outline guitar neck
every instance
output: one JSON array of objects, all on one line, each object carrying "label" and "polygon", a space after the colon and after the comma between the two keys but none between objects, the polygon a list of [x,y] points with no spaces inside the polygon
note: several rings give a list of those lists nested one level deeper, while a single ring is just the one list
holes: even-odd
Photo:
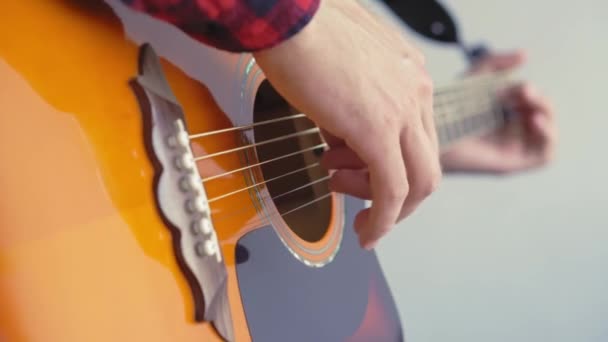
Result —
[{"label": "guitar neck", "polygon": [[466,137],[480,135],[496,130],[505,124],[507,120],[504,109],[498,96],[498,92],[506,86],[508,81],[507,73],[493,73],[485,75],[468,78],[448,86],[436,89],[434,96],[434,107],[436,128],[441,150],[445,149],[454,143]]},{"label": "guitar neck", "polygon": [[[442,88],[438,88],[434,95],[434,107],[436,128],[441,149],[445,149],[452,144],[466,137],[488,133],[504,125],[506,121],[505,111],[497,96],[497,91],[506,86],[508,81],[508,73],[502,72],[496,72],[483,75],[470,77]],[[360,4],[388,24],[393,24],[398,30],[405,30],[405,24],[384,1],[374,0],[358,0]]]}]

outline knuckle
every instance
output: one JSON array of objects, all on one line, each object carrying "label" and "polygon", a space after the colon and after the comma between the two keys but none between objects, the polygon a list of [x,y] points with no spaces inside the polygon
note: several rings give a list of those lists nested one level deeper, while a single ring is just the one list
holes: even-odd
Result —
[{"label": "knuckle", "polygon": [[434,85],[433,81],[429,76],[425,74],[421,78],[419,87],[421,95],[422,95],[426,98],[432,98],[432,97],[434,90]]},{"label": "knuckle", "polygon": [[395,131],[397,118],[388,110],[382,110],[374,112],[374,111],[369,110],[364,112],[367,113],[356,118],[357,123],[352,125],[355,127],[349,133],[349,137],[345,140],[359,140],[363,137],[366,136],[372,139],[379,139],[382,141],[391,135]]},{"label": "knuckle", "polygon": [[439,187],[442,181],[442,173],[440,168],[437,168],[437,170],[433,172],[429,183],[429,187],[427,196],[435,192]]},{"label": "knuckle", "polygon": [[385,127],[396,132],[399,125],[399,116],[391,113],[392,114],[386,115],[384,116],[383,123]]},{"label": "knuckle", "polygon": [[421,190],[420,195],[421,198],[426,198],[436,191],[438,187],[440,182],[439,179],[430,179],[424,186]]},{"label": "knuckle", "polygon": [[425,183],[425,185],[421,187],[421,188],[418,192],[418,198],[422,200],[428,197],[433,193],[435,189],[435,185],[433,182],[429,181],[430,182]]},{"label": "knuckle", "polygon": [[379,234],[379,238],[381,238],[385,236],[394,228],[393,225],[389,225],[389,226],[384,227],[379,230],[380,236]]},{"label": "knuckle", "polygon": [[534,86],[531,83],[525,82],[521,85],[521,90],[523,94],[527,97],[531,97],[535,96],[536,92],[536,90]]},{"label": "knuckle", "polygon": [[378,135],[387,137],[398,132],[399,126],[401,126],[400,119],[396,113],[388,113],[381,116],[376,120],[372,122],[364,129],[368,129],[375,130]]},{"label": "knuckle", "polygon": [[441,183],[442,179],[442,174],[440,168],[434,168],[430,173],[430,175],[425,181],[420,183],[416,192],[416,197],[420,199],[426,198],[435,192],[439,187]]},{"label": "knuckle", "polygon": [[400,182],[394,186],[390,187],[387,192],[387,197],[390,201],[399,202],[397,201],[402,201],[406,198],[409,191],[409,187],[407,183],[405,182]]},{"label": "knuckle", "polygon": [[425,69],[424,77],[422,78],[423,82],[424,85],[430,89],[433,89],[434,85],[433,79],[432,78]]}]

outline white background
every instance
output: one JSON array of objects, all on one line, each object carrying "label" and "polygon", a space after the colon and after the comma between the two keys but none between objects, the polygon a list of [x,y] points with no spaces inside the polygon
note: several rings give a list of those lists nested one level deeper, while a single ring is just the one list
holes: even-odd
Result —
[{"label": "white background", "polygon": [[[606,132],[608,124],[606,79],[608,75],[608,2],[601,0],[567,1],[560,0],[510,1],[454,0],[444,2],[458,18],[464,38],[469,42],[486,41],[499,52],[520,47],[528,51],[529,63],[519,74],[533,83],[552,99],[557,109],[560,132],[558,159],[545,170],[505,178],[470,176],[446,176],[439,190],[411,217],[397,227],[378,247],[378,252],[401,315],[408,342],[437,342],[560,341],[593,342],[608,341],[608,208],[607,193],[608,158]],[[451,47],[442,47],[415,37],[416,44],[427,54],[429,67],[437,86],[457,76],[467,66],[459,52]]]}]

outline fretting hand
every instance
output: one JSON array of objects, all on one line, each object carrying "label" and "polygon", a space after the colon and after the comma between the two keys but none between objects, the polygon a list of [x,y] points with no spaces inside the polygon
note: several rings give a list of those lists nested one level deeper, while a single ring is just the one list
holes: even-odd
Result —
[{"label": "fretting hand", "polygon": [[[443,168],[446,172],[477,172],[499,174],[510,173],[540,167],[548,163],[553,157],[557,136],[554,110],[548,100],[534,87],[527,83],[523,83],[506,90],[501,97],[506,108],[517,113],[518,120],[494,133],[481,137],[470,138],[457,143],[440,156]],[[494,71],[509,70],[521,65],[524,61],[525,57],[521,51],[507,54],[489,56],[476,65],[470,73],[475,74]]]},{"label": "fretting hand", "polygon": [[355,1],[324,0],[314,19],[297,35],[276,47],[255,54],[256,59],[270,82],[285,99],[305,113],[325,131],[330,147],[323,160],[324,166],[336,170],[329,184],[332,190],[372,200],[372,207],[359,213],[355,220],[355,228],[362,246],[370,250],[398,221],[409,215],[437,186],[441,178],[437,140],[433,116],[433,87],[425,68],[422,54],[405,40],[401,32],[381,22]]}]

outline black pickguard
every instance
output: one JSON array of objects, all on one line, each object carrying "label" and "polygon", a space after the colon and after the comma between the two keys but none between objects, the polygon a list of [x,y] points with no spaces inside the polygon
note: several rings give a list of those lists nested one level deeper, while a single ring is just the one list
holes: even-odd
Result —
[{"label": "black pickguard", "polygon": [[[392,342],[403,341],[399,315],[375,253],[366,251],[360,248],[352,227],[354,215],[363,207],[363,201],[349,197],[346,201],[346,224],[342,247],[333,262],[321,268],[311,268],[296,260],[286,249],[270,226],[251,232],[240,240],[237,256],[241,261],[237,268],[237,275],[244,308],[253,341],[272,342],[308,342],[312,341],[327,342],[339,341],[358,342],[368,341],[381,342]],[[368,310],[372,312],[365,316]]]}]

